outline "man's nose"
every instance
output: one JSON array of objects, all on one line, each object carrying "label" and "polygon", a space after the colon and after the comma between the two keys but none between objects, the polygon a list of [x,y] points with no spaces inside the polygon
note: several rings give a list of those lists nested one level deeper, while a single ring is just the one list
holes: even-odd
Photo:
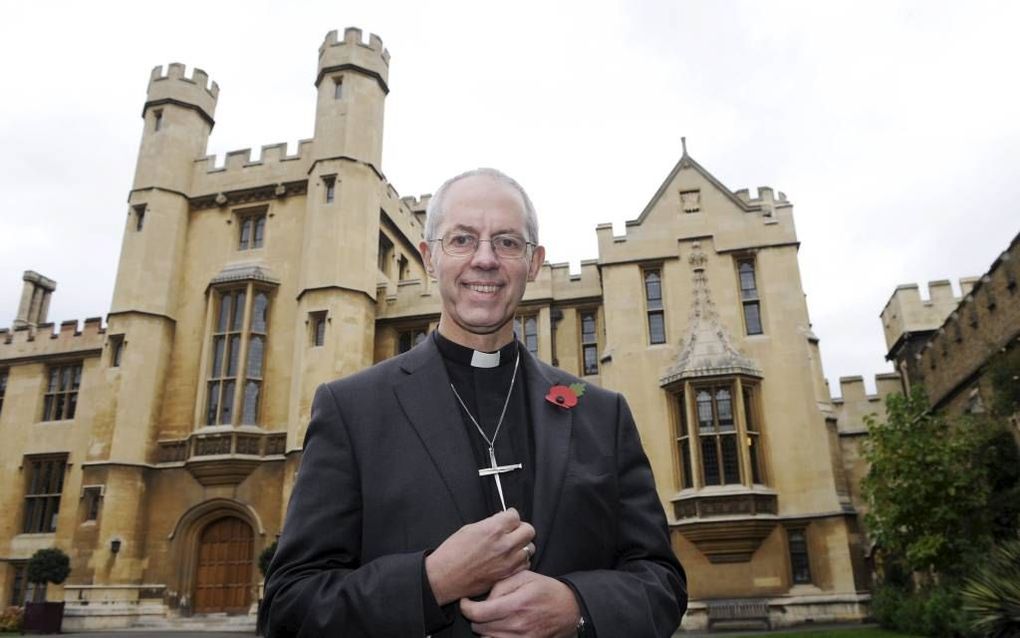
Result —
[{"label": "man's nose", "polygon": [[499,267],[499,258],[496,254],[491,240],[479,240],[478,245],[472,257],[472,266],[491,269]]}]

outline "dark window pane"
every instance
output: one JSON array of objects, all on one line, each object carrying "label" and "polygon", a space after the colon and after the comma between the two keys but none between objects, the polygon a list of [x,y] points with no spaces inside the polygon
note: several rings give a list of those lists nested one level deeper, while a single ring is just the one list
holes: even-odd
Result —
[{"label": "dark window pane", "polygon": [[755,280],[754,267],[751,262],[742,262],[739,269],[741,292],[742,299],[756,299],[758,295],[757,293]]},{"label": "dark window pane", "polygon": [[676,396],[676,406],[678,418],[677,420],[679,437],[687,436],[688,434],[687,416],[684,395],[681,393]]},{"label": "dark window pane", "polygon": [[693,487],[692,473],[691,468],[690,443],[688,439],[684,439],[680,444],[681,463],[682,471],[682,483],[681,488],[688,488]]},{"label": "dark window pane", "polygon": [[48,395],[43,398],[44,400],[43,421],[48,421],[53,420],[53,408],[54,396]]},{"label": "dark window pane", "polygon": [[699,429],[703,433],[709,431],[713,431],[715,427],[713,415],[713,409],[711,395],[706,391],[703,390],[698,392],[696,399]]},{"label": "dark window pane", "polygon": [[706,436],[701,438],[701,446],[704,480],[704,485],[721,485],[721,471],[715,442],[716,436]]},{"label": "dark window pane", "polygon": [[234,395],[234,391],[235,383],[232,381],[226,381],[223,385],[222,403],[221,406],[219,424],[231,424],[231,413]]},{"label": "dark window pane", "polygon": [[47,392],[56,392],[58,388],[60,376],[60,368],[51,368],[50,370],[48,386]]},{"label": "dark window pane", "polygon": [[219,401],[219,382],[210,382],[208,389],[207,418],[207,425],[213,425],[216,423]]},{"label": "dark window pane", "polygon": [[751,335],[760,334],[763,332],[761,324],[759,302],[745,302],[743,306],[745,323],[747,334]]},{"label": "dark window pane", "polygon": [[587,342],[595,339],[596,323],[594,314],[587,313],[582,315],[582,341]]},{"label": "dark window pane", "polygon": [[720,440],[722,451],[724,482],[728,484],[740,483],[739,462],[738,452],[735,434],[721,436]]},{"label": "dark window pane", "polygon": [[759,448],[757,435],[752,435],[748,437],[749,453],[752,477],[752,482],[756,484],[762,484],[759,466]]},{"label": "dark window pane", "polygon": [[211,378],[218,378],[221,374],[224,352],[225,338],[221,336],[214,337],[213,346],[213,362],[211,374]]},{"label": "dark window pane", "polygon": [[228,357],[228,363],[225,376],[230,377],[236,376],[239,356],[240,344],[240,335],[232,335],[230,339],[230,345]]},{"label": "dark window pane", "polygon": [[412,332],[402,332],[399,336],[398,348],[398,352],[402,353],[406,352],[410,350],[412,345]]},{"label": "dark window pane", "polygon": [[264,337],[257,335],[252,335],[249,341],[247,365],[247,376],[250,378],[262,378],[264,350]]},{"label": "dark window pane", "polygon": [[233,322],[232,329],[234,331],[238,331],[242,329],[245,301],[245,292],[238,292],[235,297]]},{"label": "dark window pane", "polygon": [[725,431],[732,431],[734,428],[734,422],[732,412],[732,404],[730,391],[726,389],[718,389],[715,396],[718,421],[720,430]]},{"label": "dark window pane", "polygon": [[65,418],[70,419],[74,417],[76,410],[77,396],[77,392],[73,392],[67,395],[67,404],[65,412]]},{"label": "dark window pane", "polygon": [[260,389],[260,384],[255,381],[248,381],[245,386],[243,405],[243,414],[242,423],[255,425],[257,414]]},{"label": "dark window pane", "polygon": [[255,295],[252,313],[252,332],[264,333],[266,331],[268,304],[268,298],[266,294],[260,292]]},{"label": "dark window pane", "polygon": [[53,420],[60,420],[63,418],[65,398],[65,395],[61,394],[54,395],[54,409]]},{"label": "dark window pane", "polygon": [[216,332],[226,332],[228,328],[228,324],[232,306],[233,296],[228,293],[220,294],[220,309]]},{"label": "dark window pane", "polygon": [[810,565],[805,530],[788,530],[789,551],[790,555],[793,582],[796,584],[811,584]]},{"label": "dark window pane", "polygon": [[658,344],[665,343],[666,339],[665,335],[664,320],[663,316],[661,312],[657,312],[648,314],[650,342],[652,344]]},{"label": "dark window pane", "polygon": [[253,248],[260,248],[263,244],[265,227],[266,217],[264,215],[257,217],[254,223],[254,231]]},{"label": "dark window pane", "polygon": [[246,218],[241,221],[239,249],[243,250],[249,248],[250,238],[252,227],[252,218]]},{"label": "dark window pane", "polygon": [[598,364],[597,347],[593,345],[585,345],[583,350],[584,358],[584,375],[593,375],[598,374]]},{"label": "dark window pane", "polygon": [[651,270],[645,272],[645,279],[646,299],[650,302],[656,300],[661,300],[661,283],[659,273],[658,271]]},{"label": "dark window pane", "polygon": [[745,386],[743,388],[743,396],[746,428],[748,432],[756,432],[758,429],[755,417],[754,400],[754,396],[752,388]]},{"label": "dark window pane", "polygon": [[529,317],[524,320],[525,345],[528,351],[533,354],[537,354],[538,349],[537,320],[533,317]]},{"label": "dark window pane", "polygon": [[315,328],[314,345],[319,346],[324,345],[324,337],[326,321],[324,317],[318,317],[315,321]]}]

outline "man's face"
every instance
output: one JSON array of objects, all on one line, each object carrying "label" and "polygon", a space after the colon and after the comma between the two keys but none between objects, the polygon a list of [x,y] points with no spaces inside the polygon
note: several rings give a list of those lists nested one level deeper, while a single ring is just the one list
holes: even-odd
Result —
[{"label": "man's face", "polygon": [[[512,317],[524,293],[527,282],[535,278],[544,259],[544,248],[539,247],[526,251],[522,258],[502,258],[496,255],[490,242],[481,241],[473,255],[454,256],[444,253],[440,242],[423,242],[420,246],[426,265],[438,281],[442,303],[440,330],[447,338],[477,349],[494,349],[509,341],[512,331]],[[497,234],[512,233],[528,239],[525,229],[525,210],[521,196],[514,188],[486,176],[471,176],[449,185],[437,238],[444,236],[452,231],[472,234],[487,241]]]}]

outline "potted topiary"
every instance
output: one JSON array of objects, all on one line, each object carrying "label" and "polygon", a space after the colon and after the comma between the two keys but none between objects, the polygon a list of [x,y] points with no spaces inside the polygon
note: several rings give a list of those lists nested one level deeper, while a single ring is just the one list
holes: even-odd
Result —
[{"label": "potted topiary", "polygon": [[[59,584],[64,582],[70,573],[69,556],[58,548],[39,549],[27,563],[26,580],[40,587],[46,587],[47,583]],[[65,602],[26,602],[23,626],[24,633],[60,633]]]}]

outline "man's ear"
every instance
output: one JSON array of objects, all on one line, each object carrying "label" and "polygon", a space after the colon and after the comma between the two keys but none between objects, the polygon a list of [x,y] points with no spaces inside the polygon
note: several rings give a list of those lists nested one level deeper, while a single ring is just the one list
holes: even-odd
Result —
[{"label": "man's ear", "polygon": [[432,263],[432,251],[429,242],[423,241],[418,246],[427,274],[434,277],[434,269]]},{"label": "man's ear", "polygon": [[545,251],[544,246],[539,245],[534,248],[529,266],[528,281],[534,281],[537,277],[540,270],[545,260]]}]

